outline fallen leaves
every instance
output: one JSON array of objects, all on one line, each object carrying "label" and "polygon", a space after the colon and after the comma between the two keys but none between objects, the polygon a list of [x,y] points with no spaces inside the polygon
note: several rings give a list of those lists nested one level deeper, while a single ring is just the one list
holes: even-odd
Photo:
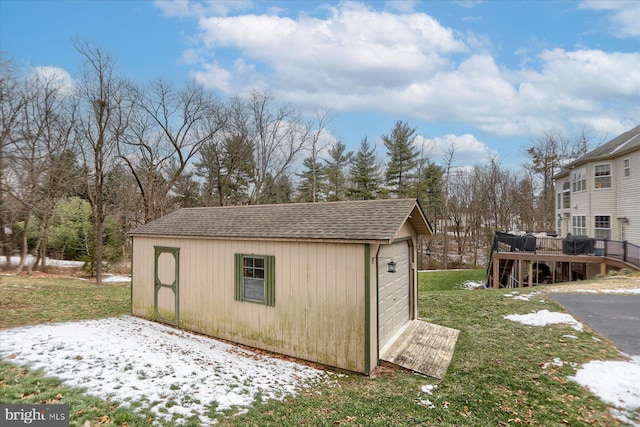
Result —
[{"label": "fallen leaves", "polygon": [[357,420],[357,417],[353,416],[347,416],[341,420],[334,421],[333,424],[333,425],[337,425],[354,422],[355,421]]}]

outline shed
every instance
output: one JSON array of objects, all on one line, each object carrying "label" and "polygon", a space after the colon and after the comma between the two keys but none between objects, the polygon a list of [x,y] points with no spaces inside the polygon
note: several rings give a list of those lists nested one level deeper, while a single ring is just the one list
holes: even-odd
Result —
[{"label": "shed", "polygon": [[171,324],[181,328],[265,350],[352,371],[369,374],[379,362],[382,353],[417,315],[417,299],[416,236],[432,234],[432,230],[419,203],[414,199],[386,199],[382,200],[195,208],[182,209],[140,227],[130,232],[133,248],[132,277],[132,313],[137,316]]}]

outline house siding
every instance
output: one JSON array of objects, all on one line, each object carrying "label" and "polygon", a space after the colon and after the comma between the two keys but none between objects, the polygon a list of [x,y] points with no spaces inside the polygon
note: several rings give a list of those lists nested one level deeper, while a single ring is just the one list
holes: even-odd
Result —
[{"label": "house siding", "polygon": [[[620,228],[622,218],[627,218],[629,223],[625,225],[625,239],[637,245],[640,245],[640,206],[640,150],[619,157],[616,162],[616,170],[615,175],[618,186],[618,195],[616,216],[614,219],[616,230],[614,239],[621,239],[621,232]],[[630,176],[624,177],[623,163],[624,159],[630,159]]]},{"label": "house siding", "polygon": [[[366,373],[365,358],[365,334],[365,245],[353,243],[329,243],[278,241],[251,241],[135,236],[133,240],[133,264],[132,314],[145,318],[154,319],[154,246],[180,248],[179,269],[179,327],[246,345],[348,370]],[[275,306],[271,307],[261,304],[234,300],[234,254],[275,255]],[[171,271],[159,266],[162,276],[171,276]],[[371,289],[370,299],[375,299],[375,289]],[[374,309],[369,320],[375,322]],[[163,295],[163,303],[168,296]]]}]

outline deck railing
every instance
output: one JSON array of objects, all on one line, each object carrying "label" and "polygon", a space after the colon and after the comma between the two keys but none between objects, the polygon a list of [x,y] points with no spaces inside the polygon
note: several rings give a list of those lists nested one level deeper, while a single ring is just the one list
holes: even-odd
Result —
[{"label": "deck railing", "polygon": [[536,237],[532,235],[516,236],[503,233],[496,233],[493,245],[493,251],[500,252],[526,252],[538,254],[596,255],[612,258],[640,267],[640,246],[624,241],[590,238],[582,236],[562,238],[546,237]]}]

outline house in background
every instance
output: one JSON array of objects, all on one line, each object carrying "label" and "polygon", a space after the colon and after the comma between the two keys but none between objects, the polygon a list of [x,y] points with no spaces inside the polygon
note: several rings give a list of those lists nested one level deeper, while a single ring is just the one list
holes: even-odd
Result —
[{"label": "house in background", "polygon": [[133,248],[132,277],[132,313],[137,316],[160,321],[218,338],[339,368],[369,374],[398,337],[417,316],[416,236],[432,234],[432,230],[419,203],[415,199],[383,200],[182,209],[131,231]]},{"label": "house in background", "polygon": [[555,176],[557,234],[564,237],[569,233],[574,236],[587,236],[599,239],[626,241],[640,246],[640,125],[632,129],[593,150],[570,164],[561,172]]}]

